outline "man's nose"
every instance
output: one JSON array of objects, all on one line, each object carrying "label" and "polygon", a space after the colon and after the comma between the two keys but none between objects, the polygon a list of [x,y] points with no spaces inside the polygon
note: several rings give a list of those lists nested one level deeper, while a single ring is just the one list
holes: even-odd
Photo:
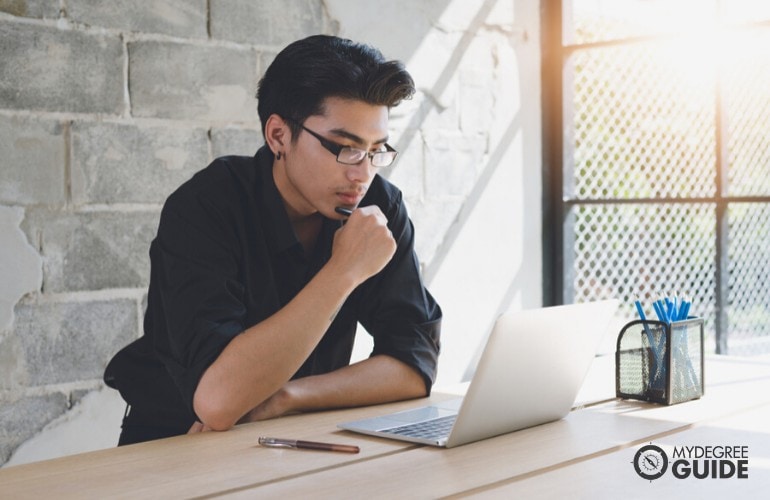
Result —
[{"label": "man's nose", "polygon": [[368,155],[362,161],[354,165],[347,165],[347,178],[351,181],[368,184],[368,181],[373,177],[375,170]]}]

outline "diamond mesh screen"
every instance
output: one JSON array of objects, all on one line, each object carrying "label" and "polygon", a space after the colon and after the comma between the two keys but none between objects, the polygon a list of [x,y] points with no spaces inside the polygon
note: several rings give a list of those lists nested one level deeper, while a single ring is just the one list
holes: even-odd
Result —
[{"label": "diamond mesh screen", "polygon": [[745,33],[730,39],[730,44],[737,48],[727,62],[725,77],[729,138],[729,195],[770,195],[770,98],[768,87],[770,80],[770,59],[765,52],[770,45],[770,30]]},{"label": "diamond mesh screen", "polygon": [[[770,136],[770,50],[770,25],[742,26],[735,24],[770,20],[770,2],[702,0],[564,0],[563,5],[563,34],[569,57],[565,59],[563,82],[564,142],[562,198],[565,202],[563,300],[574,303],[617,296],[628,304],[626,318],[636,316],[631,304],[635,297],[647,302],[664,295],[689,295],[694,305],[693,312],[705,319],[706,351],[715,351],[717,330],[729,354],[770,353]],[[717,232],[719,207],[726,207],[725,231]]]},{"label": "diamond mesh screen", "polygon": [[730,241],[728,254],[730,263],[729,292],[729,334],[727,338],[729,353],[739,355],[770,351],[770,279],[770,208],[769,204],[735,203],[730,205],[729,212]]},{"label": "diamond mesh screen", "polygon": [[[667,45],[628,46],[577,51],[566,70],[572,72],[572,102],[564,100],[567,107],[566,117],[573,116],[572,127],[567,120],[565,143],[565,165],[574,164],[574,169],[565,176],[565,192],[568,197],[580,199],[620,199],[654,197],[705,197],[715,195],[715,77],[713,69],[704,65],[682,64],[686,50],[678,54]],[[693,79],[702,83],[693,87]]]},{"label": "diamond mesh screen", "polygon": [[[563,38],[567,44],[581,44],[625,38],[673,33],[681,30],[683,23],[699,24],[714,17],[717,5],[716,0],[566,0],[564,4],[564,21]],[[737,10],[735,15],[740,15],[741,11]]]},{"label": "diamond mesh screen", "polygon": [[714,206],[710,204],[630,204],[578,205],[570,213],[567,223],[566,247],[572,248],[572,269],[566,271],[565,288],[570,287],[574,296],[568,298],[568,302],[583,302],[616,297],[629,306],[627,317],[635,316],[630,306],[637,297],[648,304],[662,296],[690,296],[695,307],[692,311],[706,320],[706,333],[711,332],[712,338],[715,306],[714,283],[716,255]]}]

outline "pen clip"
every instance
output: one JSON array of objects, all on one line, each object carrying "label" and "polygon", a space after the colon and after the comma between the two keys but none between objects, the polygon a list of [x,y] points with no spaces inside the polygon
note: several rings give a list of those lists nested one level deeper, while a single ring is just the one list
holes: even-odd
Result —
[{"label": "pen clip", "polygon": [[295,448],[297,443],[288,442],[290,441],[280,439],[265,437],[258,437],[258,443],[262,446],[274,448]]}]

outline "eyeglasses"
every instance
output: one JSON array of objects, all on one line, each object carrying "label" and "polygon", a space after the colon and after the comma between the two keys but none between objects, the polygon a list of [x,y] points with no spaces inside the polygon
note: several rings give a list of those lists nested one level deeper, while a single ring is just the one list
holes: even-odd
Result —
[{"label": "eyeglasses", "polygon": [[300,124],[301,128],[317,139],[323,147],[336,156],[337,162],[348,165],[359,165],[367,156],[370,160],[372,166],[378,168],[390,166],[394,161],[398,152],[385,142],[384,146],[386,151],[381,151],[369,152],[364,150],[341,145],[327,139],[315,132]]}]

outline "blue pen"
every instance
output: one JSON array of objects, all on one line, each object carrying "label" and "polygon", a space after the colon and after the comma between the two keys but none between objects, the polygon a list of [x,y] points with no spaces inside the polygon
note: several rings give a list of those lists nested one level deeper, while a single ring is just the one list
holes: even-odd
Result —
[{"label": "blue pen", "polygon": [[[639,316],[641,320],[646,321],[646,316],[640,301],[636,299],[635,304]],[[654,346],[653,335],[648,326],[645,322],[643,325],[649,340],[651,346]]]},{"label": "blue pen", "polygon": [[674,303],[667,297],[663,298],[666,302],[666,322],[669,323],[674,320]]},{"label": "blue pen", "polygon": [[[641,320],[646,321],[647,319],[640,301],[636,299],[635,304],[639,316]],[[654,347],[654,340],[652,332],[651,332],[647,323],[644,323],[643,326],[648,337],[648,341],[650,342],[650,345]],[[658,353],[655,352],[656,358]]]},{"label": "blue pen", "polygon": [[665,322],[665,313],[660,303],[660,301],[654,301],[653,304],[654,309],[659,321],[664,322]]},{"label": "blue pen", "polygon": [[640,319],[645,322],[643,325],[650,347],[653,357],[655,369],[650,374],[650,379],[649,383],[651,387],[656,385],[654,381],[659,380],[659,373],[660,367],[658,347],[656,345],[653,334],[646,322],[647,319],[640,301],[636,299],[635,304]]}]

